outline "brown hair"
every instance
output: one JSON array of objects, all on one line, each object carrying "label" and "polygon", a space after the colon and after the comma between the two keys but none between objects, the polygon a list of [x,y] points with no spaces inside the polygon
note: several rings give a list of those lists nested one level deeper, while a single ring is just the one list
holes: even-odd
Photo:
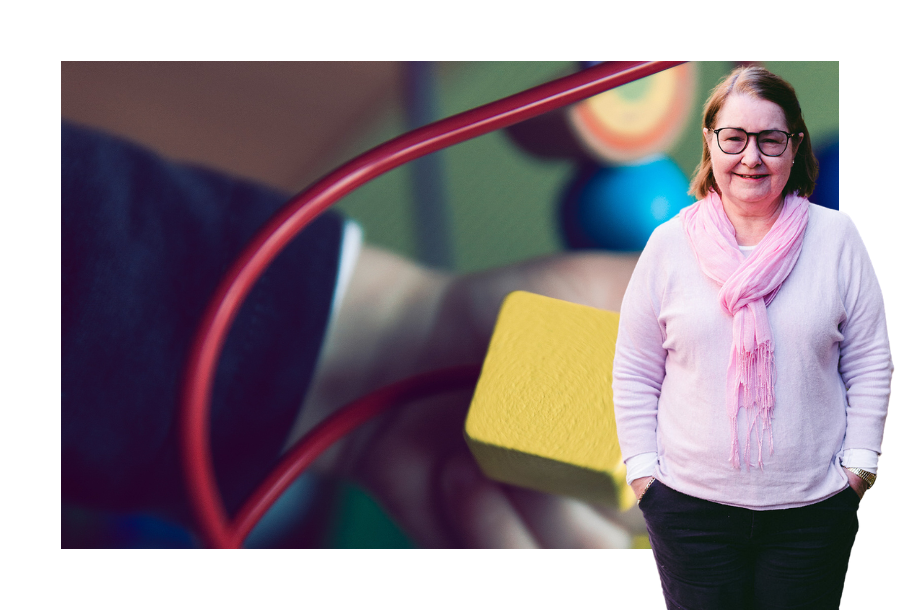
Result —
[{"label": "brown hair", "polygon": [[[782,194],[797,191],[800,196],[808,197],[812,194],[818,174],[818,163],[813,154],[810,137],[794,89],[787,81],[759,66],[740,66],[724,78],[712,91],[704,107],[702,127],[713,130],[717,116],[729,95],[733,93],[748,95],[777,104],[784,112],[788,129],[791,133],[804,133],[803,138],[799,145],[792,170]],[[699,199],[706,197],[712,189],[717,191],[707,140],[704,136],[701,160],[694,172],[688,193]]]}]

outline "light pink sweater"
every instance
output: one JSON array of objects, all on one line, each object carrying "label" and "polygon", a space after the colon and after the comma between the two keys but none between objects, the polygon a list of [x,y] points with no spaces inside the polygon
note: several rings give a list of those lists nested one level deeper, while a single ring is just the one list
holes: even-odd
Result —
[{"label": "light pink sweater", "polygon": [[756,436],[752,436],[749,455],[746,451],[747,426],[746,411],[740,410],[737,435],[741,445],[741,470],[730,465],[731,434],[725,399],[725,378],[732,337],[732,318],[718,305],[718,285],[702,273],[678,216],[656,229],[642,254],[624,296],[613,373],[613,392],[621,453],[633,471],[630,458],[658,454],[653,475],[671,488],[699,498],[754,509],[781,509],[811,504],[835,494],[848,485],[840,460],[847,449],[875,456],[880,453],[892,371],[882,295],[864,245],[854,225],[845,214],[812,205],[799,259],[767,311],[773,335],[775,366],[775,404],[772,420],[775,453],[770,454],[768,439],[763,439],[763,469],[746,465],[757,460]]}]

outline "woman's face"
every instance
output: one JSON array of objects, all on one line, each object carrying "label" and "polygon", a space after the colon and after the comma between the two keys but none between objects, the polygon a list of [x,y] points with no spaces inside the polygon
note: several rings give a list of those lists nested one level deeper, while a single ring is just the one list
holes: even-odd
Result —
[{"label": "woman's face", "polygon": [[[756,136],[750,136],[746,148],[739,154],[727,154],[722,151],[712,130],[703,129],[710,152],[714,177],[723,201],[728,205],[750,212],[755,210],[768,211],[770,207],[777,207],[781,202],[781,194],[789,178],[793,162],[802,134],[795,135],[789,142],[786,150],[778,157],[765,156],[760,152]],[[728,95],[718,114],[714,129],[726,127],[741,128],[750,134],[773,129],[789,132],[783,110],[775,103],[741,94]]]}]

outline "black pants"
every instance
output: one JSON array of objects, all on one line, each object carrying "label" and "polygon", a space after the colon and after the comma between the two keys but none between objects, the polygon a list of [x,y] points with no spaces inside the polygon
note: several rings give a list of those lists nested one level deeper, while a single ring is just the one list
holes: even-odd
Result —
[{"label": "black pants", "polygon": [[858,527],[857,512],[860,497],[849,487],[831,498],[810,506],[783,510],[757,511],[723,505],[685,495],[655,480],[640,502],[669,610],[811,609],[824,610],[838,609],[850,554]]}]

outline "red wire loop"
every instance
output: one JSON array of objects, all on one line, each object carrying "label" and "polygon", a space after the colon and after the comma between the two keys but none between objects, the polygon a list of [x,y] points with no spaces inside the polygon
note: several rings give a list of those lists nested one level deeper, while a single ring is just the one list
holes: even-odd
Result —
[{"label": "red wire loop", "polygon": [[[234,548],[241,545],[249,532],[288,484],[327,446],[318,445],[323,437],[335,441],[339,436],[323,433],[309,443],[304,438],[263,483],[231,522],[224,508],[214,474],[207,423],[213,383],[220,353],[234,318],[258,278],[285,246],[308,224],[340,198],[378,176],[400,165],[430,153],[570,104],[686,62],[607,62],[497,101],[430,124],[395,138],[357,157],[291,199],[260,229],[222,279],[207,307],[197,331],[185,369],[181,416],[181,448],[188,495],[206,545],[217,548]],[[410,384],[416,394],[435,393],[427,377]],[[390,402],[379,402],[379,409],[358,408],[370,418],[390,406]],[[387,387],[380,396],[393,397]],[[395,398],[408,397],[405,390]]]},{"label": "red wire loop", "polygon": [[424,396],[473,387],[480,373],[480,366],[471,365],[449,368],[418,375],[379,389],[347,405],[327,418],[306,435],[279,463],[248,500],[235,517],[232,532],[232,546],[239,546],[248,535],[254,526],[287,488],[318,456],[338,440],[364,423],[393,407]]}]

